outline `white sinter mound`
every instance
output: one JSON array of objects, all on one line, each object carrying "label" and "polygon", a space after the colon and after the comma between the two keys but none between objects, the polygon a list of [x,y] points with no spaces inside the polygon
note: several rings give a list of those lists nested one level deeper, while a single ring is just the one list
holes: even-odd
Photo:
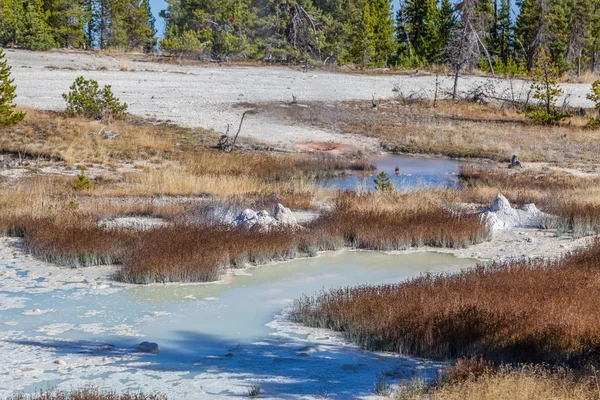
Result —
[{"label": "white sinter mound", "polygon": [[292,211],[280,204],[276,204],[275,211],[273,216],[270,216],[268,212],[264,210],[256,212],[256,211],[250,209],[246,209],[239,214],[234,220],[233,225],[235,226],[249,229],[256,226],[261,230],[268,230],[274,227],[280,226],[284,227],[295,228],[299,227],[296,219]]},{"label": "white sinter mound", "polygon": [[502,194],[498,194],[489,207],[482,212],[482,221],[490,227],[492,231],[500,229],[519,228],[542,228],[544,222],[545,214],[538,209],[533,203],[524,205],[519,209],[514,209],[506,198]]}]

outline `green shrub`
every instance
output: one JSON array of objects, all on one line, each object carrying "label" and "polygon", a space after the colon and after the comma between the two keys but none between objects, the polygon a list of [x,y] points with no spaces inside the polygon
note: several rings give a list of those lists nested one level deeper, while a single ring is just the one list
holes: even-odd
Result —
[{"label": "green shrub", "polygon": [[529,107],[526,116],[538,124],[548,125],[557,123],[564,119],[570,117],[569,113],[559,110],[556,105],[557,98],[564,92],[557,83],[559,75],[558,68],[544,49],[540,46],[539,51],[539,55],[531,72],[533,82],[531,88],[534,92],[533,98],[539,101],[538,105]]},{"label": "green shrub", "polygon": [[79,191],[91,189],[92,185],[90,180],[85,174],[85,168],[81,168],[81,172],[75,177],[73,185],[74,189]]},{"label": "green shrub", "polygon": [[[512,56],[507,59],[506,64],[500,59],[496,60],[493,64],[495,74],[499,76],[509,77],[522,76],[527,76],[528,72],[524,61],[517,62]],[[478,63],[478,68],[487,73],[491,72],[488,60],[484,58]]]},{"label": "green shrub", "polygon": [[598,117],[591,117],[588,122],[589,125],[593,127],[600,127],[600,80],[596,80],[592,85],[592,93],[588,94],[587,98],[595,103],[595,108],[598,112]]},{"label": "green shrub", "polygon": [[11,68],[6,61],[4,52],[2,48],[0,48],[0,126],[12,125],[22,121],[26,114],[22,112],[14,112],[15,105],[13,101],[16,96],[15,91],[17,86],[13,85],[14,80],[10,78],[11,72]]},{"label": "green shrub", "polygon": [[376,177],[374,182],[375,184],[375,189],[378,191],[387,192],[391,192],[394,190],[393,185],[390,179],[383,169]]},{"label": "green shrub", "polygon": [[97,81],[93,80],[86,80],[83,76],[79,76],[70,87],[71,91],[62,95],[67,103],[65,114],[69,116],[82,116],[95,119],[112,118],[122,118],[126,113],[128,107],[126,103],[120,103],[118,98],[112,93],[111,86],[107,85],[100,89]]}]

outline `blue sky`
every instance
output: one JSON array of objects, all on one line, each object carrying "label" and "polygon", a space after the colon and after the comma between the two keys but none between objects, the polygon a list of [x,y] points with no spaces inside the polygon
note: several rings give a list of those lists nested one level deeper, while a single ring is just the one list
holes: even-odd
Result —
[{"label": "blue sky", "polygon": [[[156,27],[158,35],[162,37],[164,29],[164,22],[158,15],[161,10],[166,9],[167,5],[166,0],[150,0],[152,11],[156,19]],[[399,4],[399,0],[393,0],[393,4],[395,8]]]}]

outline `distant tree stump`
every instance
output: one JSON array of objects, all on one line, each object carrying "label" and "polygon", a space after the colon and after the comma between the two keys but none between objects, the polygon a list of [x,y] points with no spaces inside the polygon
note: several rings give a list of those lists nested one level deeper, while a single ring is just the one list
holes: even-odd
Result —
[{"label": "distant tree stump", "polygon": [[509,168],[514,168],[518,167],[519,168],[523,168],[522,164],[521,163],[516,155],[513,155],[511,159],[511,161],[508,167]]}]

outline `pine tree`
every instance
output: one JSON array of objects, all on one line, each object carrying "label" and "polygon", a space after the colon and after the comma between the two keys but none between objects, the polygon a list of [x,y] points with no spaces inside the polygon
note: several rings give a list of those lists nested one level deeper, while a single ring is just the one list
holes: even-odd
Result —
[{"label": "pine tree", "polygon": [[375,22],[371,14],[370,4],[366,2],[363,7],[362,11],[359,15],[355,25],[355,33],[351,39],[352,41],[352,47],[350,51],[353,61],[364,68],[370,67],[374,66],[372,61],[375,51],[373,33]]},{"label": "pine tree", "polygon": [[590,20],[590,35],[591,39],[589,44],[590,48],[586,50],[589,52],[590,63],[590,68],[593,73],[598,70],[600,62],[600,0],[593,0],[592,8],[592,12]]},{"label": "pine tree", "polygon": [[554,124],[569,116],[569,114],[561,111],[557,108],[556,103],[557,99],[563,92],[561,88],[557,83],[559,75],[559,68],[553,61],[549,53],[541,46],[538,50],[538,56],[531,71],[532,84],[531,88],[534,92],[533,98],[539,101],[539,106],[527,111],[526,116],[538,123],[543,124]]},{"label": "pine tree", "polygon": [[591,59],[591,52],[592,40],[590,34],[593,28],[592,24],[593,18],[593,2],[589,0],[573,0],[573,5],[569,25],[569,35],[565,59],[577,72],[578,76],[581,75],[582,69],[586,62],[586,58]]},{"label": "pine tree", "polygon": [[373,36],[375,53],[373,59],[374,65],[380,67],[386,66],[387,65],[391,55],[395,50],[396,46],[394,38],[394,24],[391,12],[391,0],[371,0],[371,11],[374,22]]},{"label": "pine tree", "polygon": [[439,18],[437,23],[438,31],[437,58],[441,61],[447,61],[445,54],[445,50],[450,42],[453,33],[456,27],[457,21],[454,7],[449,0],[442,0],[439,14]]},{"label": "pine tree", "polygon": [[[543,42],[543,35],[539,33],[542,28],[543,7],[538,6],[538,0],[523,0],[520,4],[520,11],[516,23],[516,35],[515,39],[517,49],[516,53],[520,55],[519,59],[526,61],[528,70],[532,67],[536,54],[537,50]],[[544,0],[544,4],[548,0]]]},{"label": "pine tree", "polygon": [[565,60],[567,54],[570,31],[571,2],[563,0],[548,0],[548,13],[544,19],[548,25],[548,34],[544,46],[547,50],[553,62],[561,73],[568,69],[568,65]]},{"label": "pine tree", "polygon": [[43,10],[41,0],[29,0],[23,16],[23,34],[21,43],[23,47],[32,50],[48,50],[56,46],[49,26],[46,21],[47,13]]},{"label": "pine tree", "polygon": [[24,29],[23,24],[23,15],[25,14],[22,0],[3,0],[0,4],[0,43],[3,47],[9,45],[13,47],[20,43]]},{"label": "pine tree", "polygon": [[398,25],[401,30],[397,36],[401,43],[408,49],[414,52],[416,57],[424,60],[428,63],[434,62],[439,57],[439,47],[438,49],[440,31],[438,23],[440,22],[440,13],[437,7],[436,0],[407,0],[406,3],[401,5],[402,8],[398,11],[397,19],[400,23]]},{"label": "pine tree", "polygon": [[392,192],[394,189],[392,182],[388,175],[382,170],[375,178],[374,180],[375,190],[381,192]]},{"label": "pine tree", "polygon": [[113,0],[111,10],[109,37],[107,45],[110,47],[118,47],[127,51],[135,50],[140,51],[153,46],[155,31],[152,22],[151,14],[146,7],[147,1],[141,0]]},{"label": "pine tree", "polygon": [[26,115],[22,112],[14,112],[15,106],[13,102],[16,97],[15,91],[17,86],[13,85],[14,81],[11,77],[11,67],[9,66],[2,48],[0,48],[0,125],[12,125],[21,121]]},{"label": "pine tree", "polygon": [[44,0],[43,7],[48,16],[46,21],[51,31],[54,41],[57,46],[68,48],[80,48],[85,46],[85,27],[88,21],[88,17],[86,14],[85,4],[84,0]]},{"label": "pine tree", "polygon": [[512,33],[511,10],[511,5],[510,0],[501,0],[500,7],[497,16],[496,40],[492,48],[495,55],[499,57],[499,58],[505,66],[512,55]]}]

